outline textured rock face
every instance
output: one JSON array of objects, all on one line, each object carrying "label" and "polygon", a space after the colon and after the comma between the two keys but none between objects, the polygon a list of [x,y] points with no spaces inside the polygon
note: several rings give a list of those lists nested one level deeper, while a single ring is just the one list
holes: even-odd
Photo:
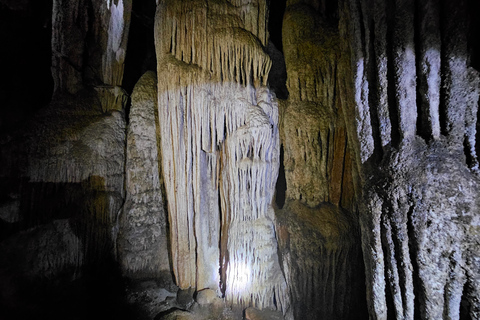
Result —
[{"label": "textured rock face", "polygon": [[223,292],[230,303],[275,308],[286,311],[288,307],[288,294],[278,261],[274,227],[274,213],[271,206],[278,169],[278,110],[275,100],[265,85],[271,62],[263,49],[266,44],[266,1],[191,1],[187,2],[161,1],[157,7],[156,28],[156,43],[159,85],[159,114],[162,140],[163,166],[169,208],[173,267],[177,283],[181,287],[211,288]]},{"label": "textured rock face", "polygon": [[[2,167],[0,175],[1,189],[11,195],[18,203],[15,222],[0,221],[2,226],[0,253],[2,260],[0,282],[7,283],[0,302],[3,310],[14,318],[23,318],[38,314],[41,318],[47,312],[58,315],[65,309],[78,307],[91,299],[77,292],[83,290],[85,277],[99,277],[97,286],[114,274],[113,262],[116,217],[123,203],[125,122],[122,114],[118,111],[106,116],[92,109],[92,100],[68,103],[57,101],[33,118],[25,130],[18,132],[0,146]],[[62,306],[55,310],[51,303],[58,300],[62,301]],[[71,301],[65,298],[69,294],[81,296]],[[88,313],[91,307],[87,304],[81,313]],[[96,108],[100,110],[100,104],[97,100]],[[88,294],[95,297],[97,292]]]},{"label": "textured rock face", "polygon": [[348,319],[354,316],[361,318],[365,316],[362,300],[364,290],[359,241],[360,237],[356,214],[357,207],[354,189],[354,158],[339,94],[342,86],[342,75],[337,72],[340,56],[340,39],[335,16],[325,7],[314,1],[288,1],[283,21],[283,41],[289,96],[281,113],[281,126],[286,184],[286,204],[277,213],[279,217],[277,237],[279,241],[283,267],[292,296],[293,313],[296,318]]},{"label": "textured rock face", "polygon": [[[408,318],[413,318],[415,312],[419,312],[423,318],[458,318],[462,298],[471,302],[471,315],[477,318],[478,308],[475,301],[478,296],[478,265],[476,261],[478,253],[478,201],[477,196],[478,180],[463,162],[463,153],[456,153],[439,141],[427,145],[423,140],[418,139],[400,147],[399,151],[388,155],[382,168],[383,177],[373,179],[367,183],[366,206],[367,213],[362,220],[364,229],[373,229],[373,234],[364,235],[364,244],[369,250],[366,254],[374,254],[385,262],[385,270],[378,270],[378,262],[370,275],[376,285],[383,283],[387,290],[391,290],[391,296],[381,296],[381,291],[377,290],[373,292],[378,313],[394,311],[397,316],[401,314]],[[384,280],[380,278],[384,272],[389,275]],[[367,266],[373,262],[368,259]],[[390,309],[381,311],[385,306]]]},{"label": "textured rock face", "polygon": [[95,87],[102,102],[103,111],[114,109],[121,110],[126,100],[124,92],[121,88],[123,74],[131,12],[131,0],[105,1],[85,1],[55,0],[53,4],[52,23],[52,73],[55,85],[54,92],[66,92],[74,94],[85,87]]},{"label": "textured rock face", "polygon": [[[37,115],[26,130],[19,132],[2,145],[2,168],[0,174],[3,182],[16,181],[12,184],[3,186],[19,202],[16,213],[18,222],[16,228],[28,228],[49,222],[53,219],[68,218],[85,232],[83,241],[98,241],[98,246],[89,247],[100,252],[111,245],[112,229],[118,212],[123,202],[125,120],[119,111],[105,116],[91,107],[96,105],[94,100],[87,98],[73,102],[57,101]],[[96,107],[100,111],[100,104],[97,100]]]},{"label": "textured rock face", "polygon": [[359,238],[359,231],[355,221],[355,215],[334,205],[326,203],[311,209],[299,201],[289,201],[282,210],[277,211],[277,235],[285,273],[291,292],[295,319],[360,319],[365,317],[366,309],[364,300],[363,277],[359,276],[363,271]]},{"label": "textured rock face", "polygon": [[479,74],[467,64],[469,60],[467,33],[469,2],[443,3],[428,1],[419,4],[412,1],[378,2],[373,3],[345,1],[341,5],[341,28],[343,37],[348,40],[343,48],[350,53],[351,61],[345,60],[342,66],[352,69],[352,92],[346,94],[345,109],[355,114],[352,128],[357,128],[357,154],[361,170],[364,197],[361,208],[362,240],[366,266],[368,300],[371,319],[403,318],[442,319],[457,319],[470,313],[472,319],[479,318],[478,269],[478,190],[477,155],[475,151],[477,114],[479,91]]},{"label": "textured rock face", "polygon": [[170,268],[168,254],[165,205],[163,200],[159,166],[161,159],[159,153],[159,132],[157,112],[157,85],[156,74],[152,72],[146,72],[134,88],[129,117],[130,121],[127,132],[126,177],[126,198],[119,224],[119,236],[117,247],[124,270],[127,275],[135,277],[170,277]]},{"label": "textured rock face", "polygon": [[[12,310],[24,308],[28,305],[29,299],[38,288],[38,282],[46,282],[50,279],[56,279],[75,280],[80,274],[80,266],[84,266],[84,246],[67,219],[54,221],[22,232],[0,242],[0,252],[3,258],[0,263],[0,304],[6,317],[13,316],[9,314]],[[43,301],[43,296],[37,299]]]},{"label": "textured rock face", "polygon": [[[3,276],[7,275],[8,268],[17,267],[16,275],[24,275],[29,278],[34,279],[39,277],[44,278],[52,278],[59,277],[63,272],[68,278],[73,270],[78,270],[78,267],[84,264],[83,246],[79,238],[75,233],[67,219],[61,219],[18,234],[4,241],[0,245],[0,251],[4,257],[8,257],[8,259],[2,259],[2,263],[0,267]],[[2,297],[9,296],[9,286],[5,286],[2,291]],[[6,279],[2,277],[2,283],[8,283],[8,280],[13,281],[15,279]]]}]

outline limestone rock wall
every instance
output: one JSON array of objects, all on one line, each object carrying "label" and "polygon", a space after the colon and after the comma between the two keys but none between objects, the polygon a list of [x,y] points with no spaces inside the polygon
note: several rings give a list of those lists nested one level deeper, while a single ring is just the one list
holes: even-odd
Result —
[{"label": "limestone rock wall", "polygon": [[161,129],[163,166],[168,204],[171,236],[172,263],[176,281],[180,288],[211,288],[224,295],[229,303],[287,310],[289,301],[285,281],[278,262],[273,209],[271,205],[278,168],[279,145],[278,140],[278,109],[275,99],[265,86],[271,62],[264,50],[267,36],[266,25],[266,1],[160,1],[157,8],[156,25],[156,46],[158,65],[159,116]]},{"label": "limestone rock wall", "polygon": [[[12,207],[14,217],[12,229],[34,227],[58,219],[70,218],[83,241],[99,245],[88,246],[89,250],[98,251],[101,257],[107,248],[111,252],[113,241],[112,229],[124,199],[124,158],[125,122],[122,114],[118,111],[108,115],[90,111],[93,101],[88,98],[61,106],[59,101],[53,103],[34,118],[29,128],[16,134],[2,144],[2,161],[3,165],[1,173],[2,191],[7,192],[19,203]],[[100,110],[100,101],[96,105]]]},{"label": "limestone rock wall", "polygon": [[334,17],[325,16],[326,12],[316,10],[315,1],[289,1],[284,17],[283,34],[283,42],[287,72],[287,87],[289,92],[288,105],[282,112],[283,136],[285,155],[285,172],[287,183],[287,198],[301,200],[312,207],[323,202],[329,202],[355,211],[352,165],[353,158],[349,144],[341,101],[339,100],[340,84],[339,75],[337,70],[340,56],[339,37],[337,23]]},{"label": "limestone rock wall", "polygon": [[350,115],[350,134],[354,139],[363,193],[360,214],[362,229],[362,242],[367,274],[367,289],[370,318],[375,319],[399,318],[406,319],[459,319],[461,314],[475,319],[479,317],[478,268],[478,182],[477,155],[475,150],[477,114],[479,99],[479,72],[469,65],[470,57],[468,31],[470,2],[402,1],[341,1],[339,13],[343,47],[349,58],[342,61],[342,73],[351,70],[351,77],[346,79],[344,109]]}]

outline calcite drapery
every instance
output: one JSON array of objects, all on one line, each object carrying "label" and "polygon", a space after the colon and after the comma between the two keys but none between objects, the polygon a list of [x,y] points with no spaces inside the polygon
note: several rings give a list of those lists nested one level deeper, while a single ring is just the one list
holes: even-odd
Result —
[{"label": "calcite drapery", "polygon": [[267,37],[266,27],[265,1],[244,1],[240,3],[224,1],[167,1],[158,3],[156,21],[156,47],[158,64],[159,114],[162,140],[163,166],[169,210],[173,270],[180,288],[196,287],[198,291],[206,287],[222,291],[230,303],[282,309],[288,309],[288,296],[278,262],[273,210],[271,206],[278,169],[278,110],[274,99],[265,86],[268,71],[271,63],[263,48]]}]

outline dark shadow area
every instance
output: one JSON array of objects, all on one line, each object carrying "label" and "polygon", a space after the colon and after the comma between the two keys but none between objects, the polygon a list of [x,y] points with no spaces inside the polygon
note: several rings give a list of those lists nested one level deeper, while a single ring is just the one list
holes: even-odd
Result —
[{"label": "dark shadow area", "polygon": [[[0,243],[0,301],[0,320],[21,319],[134,319],[135,311],[127,304],[125,294],[125,282],[121,276],[119,268],[113,256],[113,242],[111,238],[111,224],[109,214],[110,193],[105,190],[104,177],[92,176],[89,179],[76,183],[30,182],[24,179],[8,190],[3,184],[0,206],[13,193],[19,190],[17,212],[13,213],[18,221],[12,224],[1,219],[2,237]],[[2,234],[6,229],[9,237]]]},{"label": "dark shadow area", "polygon": [[0,121],[0,134],[12,131],[22,126],[35,112],[48,104],[53,92],[53,79],[51,75],[51,30],[52,0],[39,0],[16,4],[12,0],[11,8],[0,2],[0,58],[0,68],[1,72],[0,85],[0,95],[2,99],[2,105]]},{"label": "dark shadow area", "polygon": [[358,240],[360,236],[355,215],[330,203],[323,203],[313,208],[307,206],[298,201],[290,201],[285,204],[284,209],[276,211],[277,223],[276,228],[281,265],[288,266],[288,280],[294,319],[326,319],[361,320],[368,319],[365,280],[365,272],[361,244]]},{"label": "dark shadow area", "polygon": [[[368,93],[369,94],[370,118],[372,129],[372,134],[374,142],[374,148],[373,159],[375,164],[378,164],[381,160],[383,156],[383,151],[380,130],[380,121],[378,113],[378,106],[380,102],[379,95],[376,90],[369,90]],[[372,87],[378,87],[378,70],[379,66],[375,63],[370,63],[368,73],[368,81]],[[375,49],[375,27],[373,19],[368,26],[368,31],[370,34],[372,39],[369,43],[369,55],[372,60],[376,58]]]},{"label": "dark shadow area", "polygon": [[468,282],[464,285],[460,306],[460,320],[473,320],[470,313],[471,311],[471,304],[468,300],[467,296],[469,293],[469,284]]},{"label": "dark shadow area", "polygon": [[282,99],[287,99],[289,95],[288,90],[286,86],[287,76],[285,61],[283,54],[278,50],[272,41],[269,42],[266,48],[266,51],[272,61],[272,65],[268,75],[268,85],[275,93],[277,98]]},{"label": "dark shadow area", "polygon": [[476,127],[475,144],[475,150],[477,158],[480,157],[480,99],[479,99],[477,107],[477,118]]},{"label": "dark shadow area", "polygon": [[156,4],[155,0],[150,0],[146,1],[133,1],[126,57],[125,60],[124,74],[122,86],[130,95],[136,83],[145,72],[150,70],[156,72],[156,61],[154,37],[154,20],[156,9]]},{"label": "dark shadow area", "polygon": [[[385,220],[390,218],[383,216],[381,218],[381,240],[382,244],[383,256],[386,257],[383,262],[384,266],[385,273],[390,273],[392,272],[391,268],[388,263],[389,255],[389,250],[393,250],[389,246],[389,240],[386,236]],[[387,319],[396,319],[394,299],[392,292],[391,284],[387,283],[385,287],[385,296],[387,312]]]},{"label": "dark shadow area", "polygon": [[469,17],[468,40],[469,62],[470,66],[474,68],[480,72],[480,19],[478,19],[478,14],[480,11],[480,1],[476,0],[467,0],[467,10]]},{"label": "dark shadow area", "polygon": [[269,0],[269,11],[268,30],[270,35],[270,39],[278,50],[283,54],[282,32],[283,18],[286,6],[286,0]]},{"label": "dark shadow area", "polygon": [[[389,111],[391,126],[391,143],[392,147],[397,148],[401,140],[399,128],[399,115],[398,104],[396,100],[396,91],[394,58],[394,29],[392,24],[388,24],[387,29],[387,50],[388,62],[387,72],[388,90],[387,88],[388,95],[388,99]],[[395,14],[395,2],[391,0],[387,0],[387,21],[393,21]]]}]

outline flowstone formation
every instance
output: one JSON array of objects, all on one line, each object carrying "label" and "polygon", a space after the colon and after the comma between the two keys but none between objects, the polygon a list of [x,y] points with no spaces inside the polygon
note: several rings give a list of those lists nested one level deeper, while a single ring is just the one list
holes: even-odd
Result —
[{"label": "flowstone formation", "polygon": [[176,1],[167,0],[158,2],[155,33],[158,67],[158,104],[162,143],[162,154],[171,236],[172,263],[177,285],[184,290],[190,287],[198,289],[210,288],[224,295],[229,304],[277,309],[287,312],[289,300],[285,281],[278,262],[272,201],[279,163],[278,107],[275,99],[265,86],[271,61],[264,51],[267,37],[265,1]]},{"label": "flowstone formation", "polygon": [[352,128],[356,128],[357,141],[356,148],[363,192],[361,211],[362,239],[367,279],[367,298],[371,318],[424,319],[480,318],[479,265],[478,166],[475,146],[478,134],[476,129],[479,99],[479,72],[470,66],[472,39],[467,37],[469,24],[473,22],[466,13],[473,10],[473,2],[401,1],[342,1],[339,12],[342,38],[346,39],[343,48],[351,57],[343,61],[342,72],[351,69],[351,91],[347,88],[345,108],[351,115]]}]

